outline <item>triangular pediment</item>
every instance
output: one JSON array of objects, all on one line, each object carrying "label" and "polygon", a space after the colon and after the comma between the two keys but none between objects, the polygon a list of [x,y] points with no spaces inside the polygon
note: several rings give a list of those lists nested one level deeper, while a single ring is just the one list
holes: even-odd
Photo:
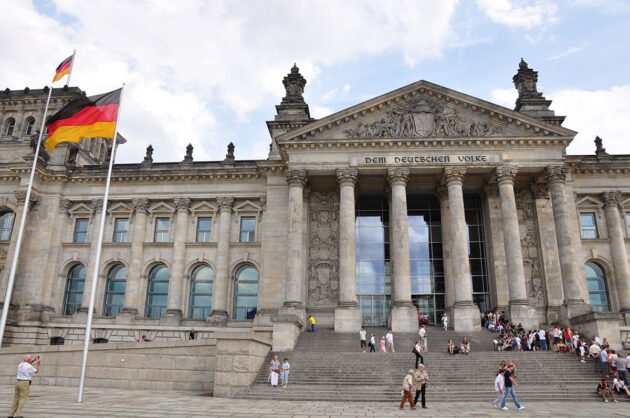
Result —
[{"label": "triangular pediment", "polygon": [[584,196],[581,198],[577,199],[576,203],[575,201],[576,206],[581,207],[600,208],[604,206],[603,202],[591,196]]},{"label": "triangular pediment", "polygon": [[151,213],[171,213],[175,211],[174,207],[164,202],[156,202],[156,203],[152,205],[149,209],[150,214]]},{"label": "triangular pediment", "polygon": [[190,210],[195,213],[208,212],[215,212],[219,209],[216,206],[206,201],[202,201],[196,203],[191,206]]},{"label": "triangular pediment", "polygon": [[474,97],[422,80],[399,89],[333,114],[276,137],[279,143],[305,140],[355,140],[360,139],[405,140],[473,138],[527,138],[544,137],[549,139],[574,137],[576,132]]},{"label": "triangular pediment", "polygon": [[91,215],[93,212],[92,208],[91,208],[84,203],[80,202],[81,203],[75,203],[67,212],[71,215]]},{"label": "triangular pediment", "polygon": [[113,214],[128,214],[132,212],[132,208],[127,204],[123,202],[117,202],[113,204],[108,208],[108,213]]}]

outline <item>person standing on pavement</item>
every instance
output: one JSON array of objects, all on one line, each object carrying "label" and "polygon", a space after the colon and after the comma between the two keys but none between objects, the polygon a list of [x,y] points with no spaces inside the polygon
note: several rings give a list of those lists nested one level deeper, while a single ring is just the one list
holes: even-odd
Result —
[{"label": "person standing on pavement", "polygon": [[589,348],[589,356],[593,359],[594,369],[596,371],[601,371],[602,363],[601,365],[600,357],[601,349],[597,343],[594,340],[592,344]]},{"label": "person standing on pavement", "polygon": [[[18,365],[17,372],[17,381],[15,387],[14,397],[8,415],[10,417],[21,417],[23,408],[30,392],[30,387],[32,375],[38,373],[40,369],[41,360],[38,355],[34,360],[30,355],[26,355],[23,362]],[[36,363],[36,367],[32,367],[32,363]]]},{"label": "person standing on pavement", "polygon": [[507,365],[507,369],[504,373],[505,385],[505,394],[501,402],[501,410],[509,410],[506,406],[506,401],[509,395],[511,394],[513,400],[518,410],[524,409],[524,407],[518,403],[514,390],[514,386],[519,387],[518,383],[515,381],[513,376],[515,367],[514,363],[510,360]]},{"label": "person standing on pavement", "polygon": [[427,334],[425,325],[423,324],[419,331],[419,335],[422,348],[422,352],[426,353],[428,350]]},{"label": "person standing on pavement", "polygon": [[364,328],[365,327],[361,327],[360,334],[360,346],[361,352],[366,352],[367,350],[366,332]]},{"label": "person standing on pavement", "polygon": [[497,398],[493,401],[493,405],[496,409],[502,402],[505,394],[505,381],[504,377],[505,369],[500,369],[500,370],[495,379],[495,390],[497,393]]},{"label": "person standing on pavement", "polygon": [[392,350],[391,351],[393,354],[395,351],[394,346],[394,342],[392,330],[390,329],[386,335],[386,337],[387,347]]},{"label": "person standing on pavement", "polygon": [[541,351],[545,351],[547,350],[546,341],[546,335],[544,329],[541,328],[538,333],[541,346]]},{"label": "person standing on pavement", "polygon": [[411,410],[415,410],[415,404],[413,398],[411,394],[414,389],[414,370],[410,369],[407,374],[403,380],[403,396],[400,405],[400,410],[404,409],[404,406],[407,400],[408,400],[410,404]]},{"label": "person standing on pavement", "polygon": [[428,375],[423,364],[420,364],[417,371],[415,372],[414,377],[416,384],[416,389],[414,401],[414,404],[417,405],[418,398],[421,393],[421,402],[422,408],[426,409],[426,403],[425,394],[429,379]]}]

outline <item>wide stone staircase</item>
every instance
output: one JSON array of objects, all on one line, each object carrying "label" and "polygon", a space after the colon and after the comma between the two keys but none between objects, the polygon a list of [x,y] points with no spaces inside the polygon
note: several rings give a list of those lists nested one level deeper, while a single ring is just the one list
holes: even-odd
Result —
[{"label": "wide stone staircase", "polygon": [[[401,397],[402,381],[407,371],[415,366],[415,355],[411,352],[416,340],[417,334],[394,334],[395,353],[360,352],[359,333],[342,334],[320,327],[313,333],[302,333],[293,351],[270,354],[249,390],[238,394],[239,398],[258,399],[342,401],[399,401]],[[584,401],[601,399],[595,390],[600,377],[593,369],[592,361],[581,363],[575,354],[564,354],[552,352],[500,352],[492,351],[494,335],[486,330],[464,334],[443,330],[437,327],[428,327],[428,353],[424,354],[424,362],[431,380],[426,397],[431,401],[474,402],[495,400],[494,381],[501,360],[513,360],[517,367],[517,382],[522,386],[516,390],[519,401]],[[288,356],[291,367],[288,387],[271,387],[268,383],[268,365],[274,354],[281,360]],[[471,354],[451,356],[447,354],[446,347],[449,337],[458,345],[465,334],[471,344]],[[366,328],[369,337],[374,332],[378,344],[387,331],[385,328]],[[617,397],[620,401],[629,399],[625,394]]]}]

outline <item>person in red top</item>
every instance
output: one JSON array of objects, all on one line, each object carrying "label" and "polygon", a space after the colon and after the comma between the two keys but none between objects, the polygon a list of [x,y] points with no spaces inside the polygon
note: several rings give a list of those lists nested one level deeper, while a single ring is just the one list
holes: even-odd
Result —
[{"label": "person in red top", "polygon": [[602,378],[600,383],[599,383],[597,388],[597,392],[601,394],[603,397],[604,402],[609,402],[607,398],[606,399],[606,394],[608,394],[612,396],[614,402],[618,402],[615,397],[614,393],[609,387],[608,383],[607,383],[605,378]]},{"label": "person in red top", "polygon": [[565,344],[566,344],[569,351],[573,352],[573,345],[572,338],[573,334],[570,328],[571,327],[566,327],[566,328],[564,332],[564,336]]}]

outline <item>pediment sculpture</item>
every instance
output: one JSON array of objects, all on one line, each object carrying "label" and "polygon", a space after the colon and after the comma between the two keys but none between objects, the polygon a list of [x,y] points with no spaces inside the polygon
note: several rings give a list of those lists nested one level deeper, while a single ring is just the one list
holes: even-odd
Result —
[{"label": "pediment sculpture", "polygon": [[420,97],[412,99],[389,110],[378,120],[358,123],[355,128],[343,130],[347,138],[411,138],[442,137],[477,137],[501,135],[503,130],[501,126],[494,126],[488,121],[478,120],[470,118],[461,114],[452,107]]}]

